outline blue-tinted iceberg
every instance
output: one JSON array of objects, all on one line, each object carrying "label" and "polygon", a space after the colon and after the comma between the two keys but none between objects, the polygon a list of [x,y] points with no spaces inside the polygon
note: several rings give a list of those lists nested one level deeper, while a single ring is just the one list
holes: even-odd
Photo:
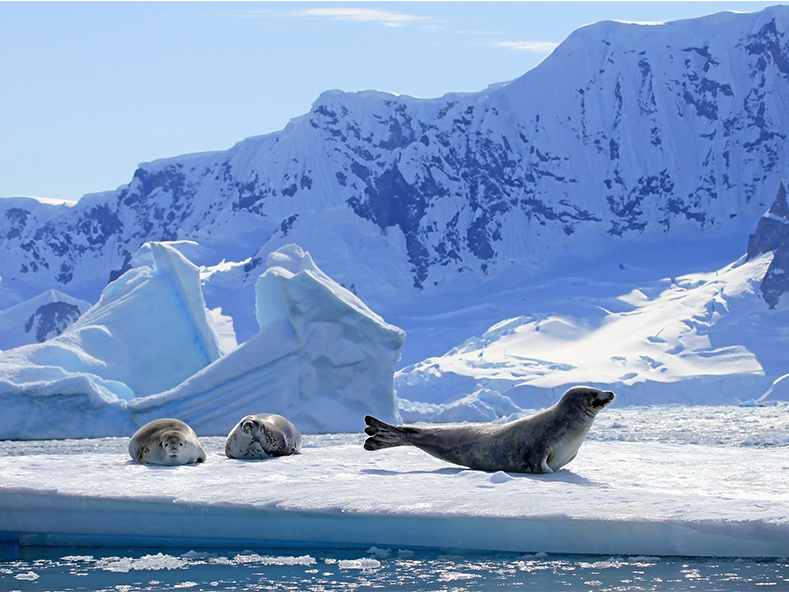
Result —
[{"label": "blue-tinted iceberg", "polygon": [[403,331],[386,323],[353,294],[332,280],[317,267],[308,253],[291,243],[268,256],[268,270],[259,277],[255,286],[258,333],[233,351],[167,392],[131,402],[129,409],[136,423],[141,424],[157,417],[172,416],[187,422],[200,434],[226,435],[240,417],[250,413],[277,413],[289,419],[304,433],[360,431],[364,414],[371,413],[391,422],[399,420],[393,389],[394,370],[405,335]]}]

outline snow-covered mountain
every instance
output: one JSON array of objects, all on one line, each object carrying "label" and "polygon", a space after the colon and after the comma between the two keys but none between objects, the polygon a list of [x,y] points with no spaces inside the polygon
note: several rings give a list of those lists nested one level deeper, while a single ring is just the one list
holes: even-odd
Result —
[{"label": "snow-covered mountain", "polygon": [[133,255],[146,240],[190,239],[207,249],[203,262],[244,261],[244,271],[254,282],[268,253],[291,241],[310,251],[325,271],[382,312],[407,298],[453,290],[464,281],[498,277],[512,269],[542,268],[555,256],[599,257],[615,246],[673,237],[704,240],[727,239],[745,242],[789,169],[789,7],[778,6],[753,14],[724,14],[652,26],[607,21],[578,29],[536,68],[514,81],[476,93],[424,100],[375,92],[325,92],[307,114],[293,120],[282,132],[244,140],[227,151],[183,156],[140,165],[129,184],[114,191],[84,196],[73,208],[17,199],[0,201],[1,305],[10,306],[52,287],[94,302],[106,282],[128,268]]}]

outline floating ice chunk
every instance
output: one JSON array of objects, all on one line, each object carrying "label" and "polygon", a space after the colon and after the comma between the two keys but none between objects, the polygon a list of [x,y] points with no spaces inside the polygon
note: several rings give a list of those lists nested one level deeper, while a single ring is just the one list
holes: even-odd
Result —
[{"label": "floating ice chunk", "polygon": [[359,558],[361,559],[349,560],[339,560],[338,565],[340,569],[353,569],[368,570],[380,568],[382,564],[377,559],[367,558]]},{"label": "floating ice chunk", "polygon": [[139,571],[154,571],[180,569],[184,568],[188,565],[185,559],[161,553],[154,555],[145,555],[137,559],[126,557],[121,558],[115,557],[102,559],[97,562],[97,567],[105,571],[120,573],[127,573],[132,570]]},{"label": "floating ice chunk", "polygon": [[294,556],[263,556],[250,551],[244,551],[233,558],[234,564],[254,564],[263,565],[286,566],[292,566],[296,565],[309,566],[314,565],[318,562],[310,555]]},{"label": "floating ice chunk", "polygon": [[256,308],[260,331],[236,349],[169,391],[130,403],[129,408],[139,426],[156,417],[179,417],[202,435],[226,435],[242,416],[258,413],[276,413],[291,420],[302,433],[343,432],[359,431],[363,415],[369,413],[388,421],[399,421],[393,389],[394,370],[405,335],[403,331],[386,323],[353,294],[325,275],[305,252],[295,245],[286,245],[269,256],[269,267],[256,283]]},{"label": "floating ice chunk", "polygon": [[524,412],[521,408],[514,404],[510,398],[496,391],[479,386],[475,392],[450,403],[442,404],[434,404],[418,402],[413,402],[403,399],[399,399],[400,413],[406,423],[422,421],[427,422],[490,422],[506,418]]}]

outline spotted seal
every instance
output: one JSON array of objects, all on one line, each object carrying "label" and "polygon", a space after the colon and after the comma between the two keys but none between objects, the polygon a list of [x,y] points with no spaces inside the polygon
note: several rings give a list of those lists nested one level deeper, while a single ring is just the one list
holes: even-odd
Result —
[{"label": "spotted seal", "polygon": [[552,473],[574,459],[598,412],[615,398],[614,393],[585,386],[575,386],[567,390],[557,404],[534,415],[504,424],[482,424],[453,427],[432,427],[392,426],[371,416],[365,416],[367,439],[363,447],[370,451],[404,445],[412,445],[440,459],[477,470],[528,473]]},{"label": "spotted seal", "polygon": [[226,440],[225,452],[229,458],[240,459],[263,459],[275,456],[287,456],[299,451],[301,446],[301,434],[294,424],[282,416],[275,414],[257,414],[244,417],[229,433]]},{"label": "spotted seal", "polygon": [[142,464],[177,465],[200,463],[206,461],[206,453],[193,430],[185,423],[179,420],[170,418],[164,418],[151,421],[140,428],[133,436],[129,444],[129,453],[132,459]]}]

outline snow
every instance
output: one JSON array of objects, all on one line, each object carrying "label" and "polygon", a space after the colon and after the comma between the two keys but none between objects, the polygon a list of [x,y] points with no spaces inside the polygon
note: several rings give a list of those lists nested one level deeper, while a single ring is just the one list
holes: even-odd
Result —
[{"label": "snow", "polygon": [[224,438],[202,438],[209,459],[202,465],[163,467],[138,465],[127,458],[125,438],[87,441],[0,443],[0,523],[6,531],[17,532],[20,544],[100,544],[210,547],[327,544],[387,548],[437,547],[528,552],[749,557],[784,557],[789,555],[789,466],[784,447],[775,447],[765,427],[785,435],[789,420],[789,405],[766,407],[637,407],[603,410],[575,460],[553,475],[530,475],[480,472],[450,465],[410,447],[374,452],[363,451],[361,427],[359,433],[307,436],[300,454],[262,461],[238,461],[224,457]]},{"label": "snow", "polygon": [[[356,297],[319,270],[308,253],[290,244],[271,254],[268,268],[255,282],[258,333],[237,348],[231,320],[218,309],[207,311],[201,288],[199,270],[173,246],[152,242],[139,257],[150,257],[150,264],[133,268],[106,287],[98,303],[59,336],[40,344],[24,346],[0,354],[0,399],[5,407],[0,423],[0,438],[63,438],[129,435],[153,418],[170,417],[181,419],[202,435],[225,435],[245,414],[278,413],[293,421],[303,433],[354,430],[357,419],[369,412],[391,422],[398,419],[392,379],[405,333],[385,322]],[[222,356],[222,344],[228,344],[227,354]]]},{"label": "snow", "polygon": [[[694,238],[714,258],[709,240],[745,241],[785,174],[789,153],[785,144],[788,93],[781,67],[786,48],[772,39],[786,35],[786,7],[778,6],[754,14],[715,16],[652,27],[605,23],[580,28],[538,67],[509,84],[497,85],[480,93],[456,94],[428,100],[371,92],[321,94],[309,113],[295,119],[283,131],[242,141],[226,151],[165,159],[141,165],[126,187],[82,198],[74,208],[46,206],[33,200],[2,202],[2,241],[8,255],[0,261],[0,306],[11,305],[57,284],[76,296],[94,299],[109,274],[147,240],[177,238],[197,241],[216,261],[241,261],[257,251],[260,258],[292,241],[309,250],[328,275],[359,294],[389,321],[398,323],[381,304],[396,310],[404,299],[420,300],[426,292],[451,297],[466,279],[482,280],[543,265],[561,253],[595,251],[647,240],[649,236]],[[240,342],[254,335],[227,302],[208,302],[236,319]]]}]

